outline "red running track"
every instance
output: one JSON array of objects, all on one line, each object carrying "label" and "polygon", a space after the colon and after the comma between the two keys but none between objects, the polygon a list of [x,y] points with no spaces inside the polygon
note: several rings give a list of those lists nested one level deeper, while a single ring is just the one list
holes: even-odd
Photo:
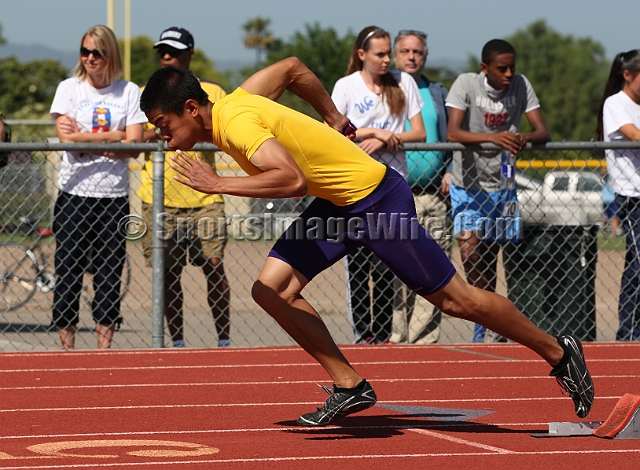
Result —
[{"label": "red running track", "polygon": [[530,434],[547,432],[549,422],[604,421],[624,392],[640,394],[640,343],[595,343],[585,345],[585,352],[596,387],[596,400],[590,416],[582,421],[574,415],[571,399],[562,395],[546,364],[531,352],[518,345],[346,346],[342,348],[349,360],[376,388],[379,405],[323,428],[308,428],[295,425],[298,416],[321,404],[327,396],[315,383],[330,384],[325,371],[299,348],[148,350],[97,352],[0,353],[0,470],[85,468],[112,469],[262,469],[267,468],[290,469],[362,468],[364,464],[378,468],[533,469],[614,468],[618,470],[640,468],[640,440],[608,440],[595,437],[535,438]]}]

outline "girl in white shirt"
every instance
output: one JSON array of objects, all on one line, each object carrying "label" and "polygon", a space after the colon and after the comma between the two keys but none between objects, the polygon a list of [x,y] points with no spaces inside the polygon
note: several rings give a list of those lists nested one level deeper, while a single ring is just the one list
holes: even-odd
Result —
[{"label": "girl in white shirt", "polygon": [[[103,154],[93,154],[86,152],[64,152],[59,173],[60,192],[56,203],[54,215],[54,232],[56,236],[55,266],[57,279],[54,295],[53,324],[57,329],[64,349],[74,349],[78,319],[79,301],[83,274],[91,257],[94,270],[93,278],[95,295],[92,307],[98,341],[98,349],[110,348],[115,325],[120,321],[120,286],[122,269],[126,255],[125,235],[119,227],[129,213],[128,188],[128,154],[108,152]],[[143,125],[147,120],[139,108],[140,90],[135,84],[119,79],[123,69],[116,37],[110,29],[104,26],[94,26],[84,34],[81,41],[79,58],[72,77],[59,83],[50,111],[55,123],[60,142],[141,142],[143,137]]]},{"label": "girl in white shirt", "polygon": [[[423,104],[417,85],[411,76],[403,72],[389,70],[391,59],[391,46],[389,34],[385,30],[371,25],[360,32],[352,49],[347,75],[336,82],[332,96],[338,110],[349,118],[357,128],[355,140],[362,149],[377,160],[383,162],[406,178],[408,173],[405,154],[401,147],[404,142],[425,141],[426,137],[421,111]],[[355,343],[387,343],[390,337],[395,291],[395,275],[373,253],[363,247],[347,256],[349,309],[349,316],[355,331]],[[373,314],[370,305],[369,276],[373,277]],[[405,131],[405,121],[410,121],[411,130]]]},{"label": "girl in white shirt", "polygon": [[[607,170],[611,184],[616,195],[615,200],[621,224],[627,235],[625,265],[623,273],[619,303],[619,328],[617,332],[617,340],[640,341],[640,149],[606,149]],[[613,62],[600,106],[597,131],[598,138],[607,142],[640,141],[640,48],[616,55]]]}]

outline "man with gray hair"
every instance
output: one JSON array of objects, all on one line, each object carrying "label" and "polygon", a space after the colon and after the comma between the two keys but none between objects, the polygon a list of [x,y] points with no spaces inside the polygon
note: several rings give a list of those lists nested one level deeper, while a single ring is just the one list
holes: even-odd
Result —
[{"label": "man with gray hair", "polygon": [[[409,174],[408,181],[412,189],[419,219],[450,258],[451,251],[451,220],[448,199],[450,175],[446,170],[451,155],[447,152],[435,151],[407,151],[406,155]],[[411,75],[417,83],[424,105],[421,112],[427,135],[427,143],[446,141],[448,109],[444,104],[448,91],[442,84],[429,80],[423,73],[428,53],[427,36],[424,32],[415,30],[401,30],[394,40],[394,60],[396,68]],[[403,285],[400,281],[396,281],[396,296],[394,311],[391,342],[421,344],[434,343],[438,341],[440,333],[441,312],[421,297],[416,297],[415,293]]]}]

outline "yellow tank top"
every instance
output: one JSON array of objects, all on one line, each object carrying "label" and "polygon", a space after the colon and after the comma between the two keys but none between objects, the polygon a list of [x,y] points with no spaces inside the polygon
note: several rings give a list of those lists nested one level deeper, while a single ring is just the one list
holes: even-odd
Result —
[{"label": "yellow tank top", "polygon": [[249,160],[264,141],[275,137],[289,152],[303,172],[307,180],[308,194],[327,200],[339,206],[355,203],[368,195],[378,186],[386,171],[385,166],[372,158],[355,144],[330,127],[311,118],[258,95],[252,95],[239,88],[231,94],[215,103],[212,110],[213,142],[222,150],[232,156],[247,174],[254,175],[260,172]]}]

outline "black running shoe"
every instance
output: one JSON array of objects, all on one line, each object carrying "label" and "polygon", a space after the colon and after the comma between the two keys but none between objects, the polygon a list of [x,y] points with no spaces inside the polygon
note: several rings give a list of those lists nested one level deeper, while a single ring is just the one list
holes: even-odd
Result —
[{"label": "black running shoe", "polygon": [[563,393],[569,395],[573,400],[575,407],[575,411],[578,417],[583,418],[587,416],[592,406],[594,398],[594,385],[591,377],[586,365],[582,346],[580,340],[576,337],[572,335],[560,336],[556,339],[566,353],[560,363],[553,368],[550,375],[555,377]]},{"label": "black running shoe", "polygon": [[318,407],[316,412],[308,413],[301,416],[297,421],[298,424],[309,426],[326,426],[332,419],[338,415],[342,416],[361,411],[370,407],[376,403],[377,399],[375,392],[369,383],[364,380],[356,387],[356,391],[352,392],[346,392],[335,385],[333,389],[323,385],[318,385],[331,396],[325,402],[322,408]]}]

